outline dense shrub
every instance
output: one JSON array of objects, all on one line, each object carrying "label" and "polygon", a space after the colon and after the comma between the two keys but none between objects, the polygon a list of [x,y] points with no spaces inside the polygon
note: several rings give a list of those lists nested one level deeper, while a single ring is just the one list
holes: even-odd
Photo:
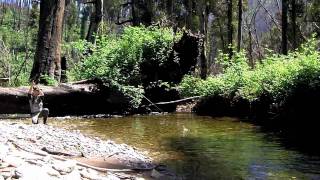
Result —
[{"label": "dense shrub", "polygon": [[263,96],[267,96],[274,102],[279,103],[286,100],[296,88],[302,84],[312,88],[315,87],[320,88],[320,55],[316,48],[316,41],[313,39],[301,47],[299,51],[293,52],[286,56],[272,54],[268,56],[260,63],[259,62],[253,70],[247,64],[248,61],[243,52],[236,54],[230,61],[226,55],[221,55],[219,61],[223,64],[224,68],[223,73],[217,76],[209,78],[205,80],[189,76],[186,76],[180,85],[180,90],[184,96],[193,96],[197,95],[206,96],[220,96],[235,100],[242,99],[252,102]]},{"label": "dense shrub", "polygon": [[69,73],[70,77],[74,80],[97,78],[103,79],[123,92],[129,95],[133,99],[132,101],[136,106],[141,102],[142,92],[142,76],[140,68],[141,63],[146,62],[156,64],[160,66],[166,62],[172,53],[175,39],[179,40],[181,36],[179,33],[175,38],[172,29],[168,28],[142,27],[127,27],[119,37],[115,36],[103,36],[97,37],[97,41],[95,45],[83,41],[75,43],[71,46],[75,47],[80,54],[88,54],[81,58],[84,58],[75,64]]},{"label": "dense shrub", "polygon": [[87,43],[85,46],[77,45],[81,50],[85,51],[89,49],[92,51],[90,55],[86,57],[72,69],[71,74],[76,79],[84,79],[97,77],[104,78],[123,84],[140,85],[140,71],[139,67],[140,63],[146,60],[160,64],[167,60],[173,46],[174,38],[172,29],[160,28],[130,27],[125,28],[123,33],[120,37],[110,36],[104,36],[98,37],[96,46],[93,46]]}]

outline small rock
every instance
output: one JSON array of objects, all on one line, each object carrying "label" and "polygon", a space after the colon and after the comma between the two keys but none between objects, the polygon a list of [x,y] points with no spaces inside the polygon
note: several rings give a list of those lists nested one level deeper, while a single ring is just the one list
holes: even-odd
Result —
[{"label": "small rock", "polygon": [[60,162],[53,165],[52,168],[58,171],[59,171],[60,174],[63,175],[70,173],[75,169],[76,163],[77,162],[73,161],[69,160],[71,161]]},{"label": "small rock", "polygon": [[9,151],[9,147],[4,145],[1,145],[0,148],[0,159],[4,159],[3,158],[7,156],[5,155],[7,155]]},{"label": "small rock", "polygon": [[15,170],[14,175],[15,173],[15,178],[23,179],[27,180],[30,179],[35,180],[39,180],[50,179],[50,177],[47,173],[43,171],[41,167],[36,166],[32,165],[22,165]]},{"label": "small rock", "polygon": [[[105,179],[110,180],[120,180],[120,178],[114,175],[115,174],[108,173],[107,178]],[[126,177],[122,178],[121,179],[126,179]],[[129,178],[131,177],[127,178],[127,179],[131,179]]]},{"label": "small rock", "polygon": [[11,165],[5,162],[0,162],[0,169],[2,169],[10,166]]},{"label": "small rock", "polygon": [[81,171],[80,172],[81,176],[84,178],[86,178],[92,180],[102,180],[103,178],[104,177],[100,177],[97,172],[91,169],[85,169]]},{"label": "small rock", "polygon": [[62,179],[65,180],[81,180],[81,176],[79,171],[76,169],[74,169],[71,173],[64,176],[63,177]]},{"label": "small rock", "polygon": [[160,173],[156,170],[154,168],[151,173],[151,177],[156,178],[154,179],[158,179],[162,177],[164,175]]},{"label": "small rock", "polygon": [[3,160],[5,162],[11,165],[12,166],[17,167],[23,164],[25,162],[20,158],[12,156],[6,156],[8,157],[4,157]]},{"label": "small rock", "polygon": [[58,177],[60,176],[60,173],[56,170],[51,167],[47,166],[44,166],[43,169],[48,175]]},{"label": "small rock", "polygon": [[8,171],[10,172],[1,172],[1,176],[5,179],[7,179],[13,176],[14,174],[14,172],[12,171]]}]

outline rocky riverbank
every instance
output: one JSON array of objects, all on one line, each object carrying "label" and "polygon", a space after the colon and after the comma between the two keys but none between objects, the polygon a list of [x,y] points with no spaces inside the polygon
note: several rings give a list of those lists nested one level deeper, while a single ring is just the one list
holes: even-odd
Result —
[{"label": "rocky riverbank", "polygon": [[149,171],[150,179],[161,177],[161,173],[155,170],[155,166],[149,158],[134,148],[124,144],[117,144],[112,141],[104,141],[98,138],[93,138],[85,136],[78,131],[69,131],[45,125],[28,125],[20,123],[4,122],[0,122],[0,180],[5,179],[101,179],[144,179],[146,175],[145,171]]}]

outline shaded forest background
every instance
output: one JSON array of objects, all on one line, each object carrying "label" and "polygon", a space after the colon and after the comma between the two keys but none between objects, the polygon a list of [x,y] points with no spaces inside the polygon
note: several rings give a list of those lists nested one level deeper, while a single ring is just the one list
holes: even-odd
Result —
[{"label": "shaded forest background", "polygon": [[[203,0],[199,1],[189,0],[158,0],[154,1],[148,0],[115,1],[111,0],[95,1],[65,0],[64,9],[61,57],[66,58],[69,67],[81,59],[81,55],[77,54],[74,45],[76,41],[87,40],[95,44],[94,32],[98,36],[109,34],[116,35],[121,34],[126,26],[145,26],[168,27],[172,28],[174,33],[182,29],[203,35],[203,51],[199,61],[195,72],[204,77],[209,74],[215,74],[219,72],[219,65],[215,61],[219,51],[231,54],[233,50],[245,49],[251,66],[261,59],[271,50],[276,53],[287,53],[286,47],[290,50],[296,49],[314,33],[320,34],[320,2],[316,0],[258,0],[240,1],[221,0],[217,1]],[[40,2],[28,0],[0,0],[0,44],[1,48],[0,67],[1,78],[10,78],[11,84],[16,85],[25,84],[28,80],[36,49],[40,11]],[[91,29],[95,20],[98,25],[96,30]],[[97,10],[97,4],[101,5],[101,11]],[[233,48],[229,48],[232,43]]]}]

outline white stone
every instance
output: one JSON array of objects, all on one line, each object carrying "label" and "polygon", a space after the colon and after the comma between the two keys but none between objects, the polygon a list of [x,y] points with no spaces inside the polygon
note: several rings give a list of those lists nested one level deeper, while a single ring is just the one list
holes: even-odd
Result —
[{"label": "white stone", "polygon": [[9,167],[11,165],[5,162],[0,162],[0,169],[3,168]]},{"label": "white stone", "polygon": [[154,179],[158,179],[162,177],[164,175],[160,173],[156,170],[154,168],[151,173],[151,177],[156,178]]},{"label": "white stone", "polygon": [[101,180],[105,179],[97,174],[99,173],[95,171],[89,168],[90,169],[85,169],[81,171],[80,172],[81,176],[84,178],[90,179],[91,180]]},{"label": "white stone", "polygon": [[3,158],[3,161],[11,165],[12,166],[16,167],[21,166],[24,162],[25,161],[20,158],[13,156],[7,156]]},{"label": "white stone", "polygon": [[120,180],[120,178],[119,178],[114,175],[110,173],[109,172],[106,179],[109,180]]},{"label": "white stone", "polygon": [[60,172],[60,174],[64,175],[70,173],[75,169],[76,163],[75,161],[70,160],[68,161],[56,163],[52,166],[52,168]]},{"label": "white stone", "polygon": [[5,155],[7,155],[9,151],[9,147],[5,145],[2,145],[1,143],[0,148],[0,159],[4,159],[3,158],[7,156]]},{"label": "white stone", "polygon": [[62,179],[65,180],[81,180],[81,176],[79,171],[76,169],[75,169],[70,173],[68,174],[63,176]]},{"label": "white stone", "polygon": [[51,167],[47,166],[45,166],[41,168],[48,174],[48,175],[58,177],[60,176],[60,173],[56,170]]},{"label": "white stone", "polygon": [[31,165],[23,165],[19,167],[15,170],[15,177],[16,177],[22,180],[41,180],[48,179],[48,180],[52,179],[46,172],[42,170],[42,168],[37,166]]},{"label": "white stone", "polygon": [[1,172],[1,176],[5,177],[3,178],[6,179],[7,179],[13,176],[14,174],[14,172],[12,171],[8,172]]}]

